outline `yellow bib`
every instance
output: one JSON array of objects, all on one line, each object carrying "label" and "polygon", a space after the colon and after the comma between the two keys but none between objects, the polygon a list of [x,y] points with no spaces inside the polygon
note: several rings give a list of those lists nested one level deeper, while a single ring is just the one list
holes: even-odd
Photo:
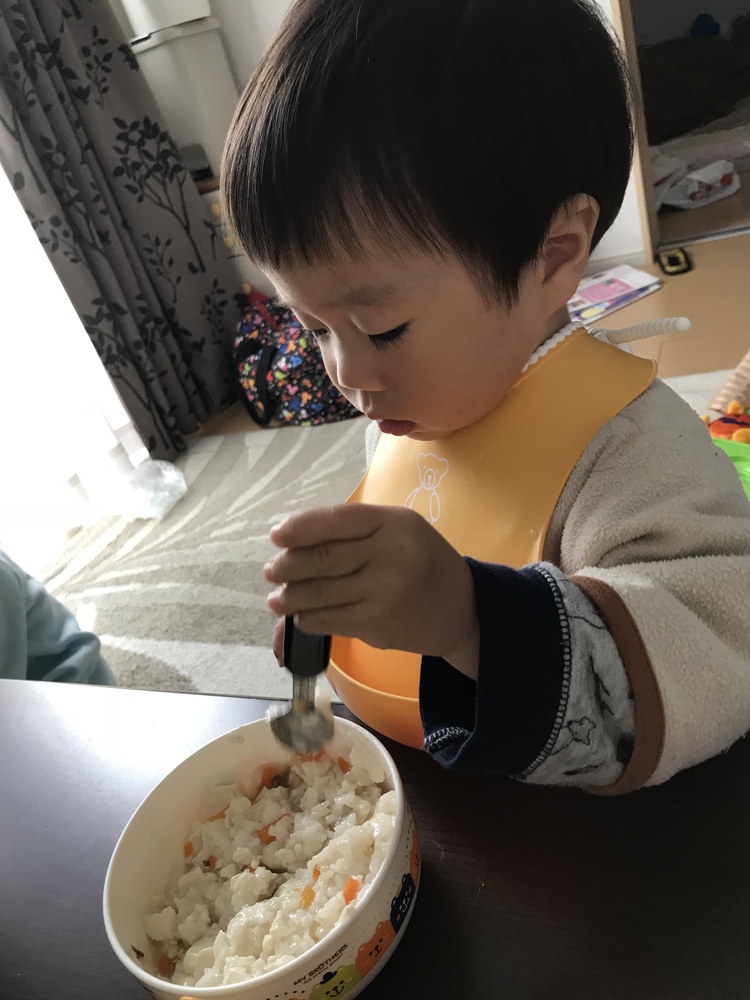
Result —
[{"label": "yellow bib", "polygon": [[[529,367],[494,410],[473,424],[439,440],[427,442],[382,435],[369,469],[349,501],[410,507],[422,514],[461,554],[518,568],[541,559],[548,525],[567,480],[589,442],[602,426],[644,391],[654,380],[656,364],[628,354],[578,329]],[[423,739],[418,704],[420,657],[416,654],[376,649],[358,640],[334,637],[328,677],[341,699],[363,721],[385,735],[408,745],[421,747]]]}]

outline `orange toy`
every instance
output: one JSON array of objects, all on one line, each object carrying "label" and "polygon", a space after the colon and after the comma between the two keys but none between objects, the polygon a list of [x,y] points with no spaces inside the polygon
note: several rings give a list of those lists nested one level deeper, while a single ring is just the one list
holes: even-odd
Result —
[{"label": "orange toy", "polygon": [[734,401],[729,404],[725,416],[712,421],[706,415],[702,418],[707,425],[712,437],[731,440],[745,444],[750,444],[750,410],[744,408],[741,403]]}]

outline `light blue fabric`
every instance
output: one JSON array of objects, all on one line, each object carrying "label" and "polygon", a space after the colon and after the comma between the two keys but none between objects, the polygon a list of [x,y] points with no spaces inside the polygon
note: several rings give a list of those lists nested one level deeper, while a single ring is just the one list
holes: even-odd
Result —
[{"label": "light blue fabric", "polygon": [[0,677],[7,678],[114,685],[115,681],[110,669],[100,653],[100,641],[94,634],[81,630],[72,614],[4,553],[0,550]]}]

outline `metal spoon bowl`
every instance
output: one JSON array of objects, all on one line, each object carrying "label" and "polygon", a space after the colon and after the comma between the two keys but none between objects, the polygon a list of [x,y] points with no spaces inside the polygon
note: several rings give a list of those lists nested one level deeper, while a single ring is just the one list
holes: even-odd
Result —
[{"label": "metal spoon bowl", "polygon": [[298,753],[312,754],[320,750],[333,739],[334,731],[332,718],[322,713],[315,705],[315,694],[318,676],[326,670],[330,656],[331,637],[307,634],[295,626],[293,616],[287,616],[285,622],[284,645],[284,666],[293,674],[293,694],[290,708],[271,710],[268,717],[273,733],[280,742]]},{"label": "metal spoon bowl", "polygon": [[269,719],[272,731],[279,741],[296,752],[308,754],[317,752],[333,739],[334,732],[333,721],[316,708],[314,700],[317,677],[304,677],[294,676],[294,692],[291,706],[288,710],[278,709]]}]

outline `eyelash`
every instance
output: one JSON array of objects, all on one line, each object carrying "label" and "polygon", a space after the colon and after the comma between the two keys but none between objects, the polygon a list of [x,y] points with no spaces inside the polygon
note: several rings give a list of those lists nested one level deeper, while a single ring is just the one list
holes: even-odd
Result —
[{"label": "eyelash", "polygon": [[[408,331],[409,327],[409,323],[404,323],[397,327],[381,334],[369,336],[368,338],[376,350],[383,351],[396,344]],[[307,330],[317,341],[327,336],[328,332],[325,328],[316,330]]]}]

